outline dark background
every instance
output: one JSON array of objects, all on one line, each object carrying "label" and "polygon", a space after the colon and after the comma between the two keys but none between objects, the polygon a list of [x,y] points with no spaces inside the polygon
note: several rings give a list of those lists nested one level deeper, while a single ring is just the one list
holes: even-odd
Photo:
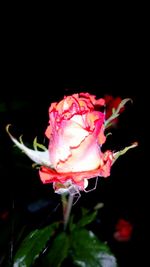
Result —
[{"label": "dark background", "polygon": [[[82,91],[94,94],[99,98],[107,94],[124,98],[132,98],[133,104],[128,103],[124,112],[120,115],[120,119],[117,129],[113,129],[113,137],[108,138],[108,148],[117,150],[137,140],[140,145],[119,159],[113,167],[110,179],[100,179],[97,189],[93,193],[83,194],[77,205],[84,205],[90,208],[98,202],[104,202],[105,208],[101,215],[104,234],[103,238],[112,241],[112,235],[115,224],[119,218],[125,218],[133,224],[134,230],[134,241],[127,246],[121,245],[115,245],[117,256],[126,260],[128,265],[127,258],[131,257],[135,263],[137,253],[141,253],[142,245],[146,239],[146,227],[147,179],[145,154],[147,115],[147,95],[149,87],[146,52],[144,48],[146,41],[142,32],[132,28],[127,32],[124,27],[115,33],[111,28],[103,34],[93,32],[85,38],[83,31],[80,37],[71,30],[66,33],[62,30],[61,34],[56,31],[54,36],[44,28],[24,25],[19,26],[19,22],[5,24],[2,41],[1,58],[0,117],[0,210],[2,215],[6,210],[11,214],[13,207],[22,214],[25,210],[28,214],[30,204],[35,202],[39,199],[53,200],[52,209],[59,201],[59,197],[54,194],[51,185],[42,185],[39,179],[37,171],[31,167],[31,161],[15,149],[5,130],[7,124],[12,124],[11,131],[17,138],[23,134],[24,144],[31,145],[36,135],[41,143],[46,142],[44,134],[48,121],[48,108],[52,102],[59,101],[63,96]],[[139,39],[143,39],[143,44],[139,43]],[[39,221],[41,216],[39,211]]]}]

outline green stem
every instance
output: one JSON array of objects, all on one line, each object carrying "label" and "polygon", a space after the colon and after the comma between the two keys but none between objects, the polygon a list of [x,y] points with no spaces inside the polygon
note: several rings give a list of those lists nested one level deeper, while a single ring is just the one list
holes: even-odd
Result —
[{"label": "green stem", "polygon": [[72,206],[74,197],[73,195],[69,194],[65,209],[63,207],[64,215],[64,230],[66,230],[70,216]]}]

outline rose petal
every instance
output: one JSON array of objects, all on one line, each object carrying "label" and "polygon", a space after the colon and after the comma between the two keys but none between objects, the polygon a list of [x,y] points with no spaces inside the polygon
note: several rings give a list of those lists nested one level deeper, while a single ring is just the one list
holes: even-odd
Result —
[{"label": "rose petal", "polygon": [[54,132],[52,141],[50,139],[49,149],[51,157],[52,162],[55,168],[57,168],[57,165],[60,163],[58,162],[63,162],[67,160],[71,154],[71,148],[79,146],[81,142],[85,139],[85,137],[89,135],[88,131],[84,130],[80,125],[70,120],[65,120],[67,121],[62,121],[62,122],[58,130]]},{"label": "rose petal", "polygon": [[41,167],[40,171],[39,172],[41,180],[44,183],[50,183],[57,182],[62,183],[62,184],[68,180],[71,180],[72,182],[80,187],[80,190],[84,190],[84,179],[90,179],[95,177],[100,176],[106,177],[110,175],[110,171],[112,160],[113,155],[112,154],[110,151],[106,151],[103,155],[102,153],[102,165],[97,169],[89,171],[77,172],[60,173],[56,172],[56,170],[45,167]]}]

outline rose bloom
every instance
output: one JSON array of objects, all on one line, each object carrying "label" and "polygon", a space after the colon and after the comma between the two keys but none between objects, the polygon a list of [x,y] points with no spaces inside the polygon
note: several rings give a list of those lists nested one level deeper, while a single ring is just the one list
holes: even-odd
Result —
[{"label": "rose bloom", "polygon": [[43,183],[55,182],[63,184],[67,181],[78,186],[83,191],[87,183],[84,179],[89,179],[98,176],[106,177],[110,175],[110,170],[113,156],[111,151],[107,151],[102,154],[101,147],[106,139],[104,133],[104,123],[105,117],[104,113],[98,110],[104,106],[105,102],[102,98],[96,100],[95,96],[88,93],[80,93],[78,94],[74,94],[70,96],[65,96],[64,99],[57,103],[52,103],[49,109],[49,125],[46,130],[46,135],[49,139],[49,145],[48,150],[50,159],[53,169],[45,167],[41,167],[40,172],[40,177]]},{"label": "rose bloom", "polygon": [[[75,194],[82,190],[86,191],[86,187],[88,186],[88,179],[101,177],[108,177],[110,174],[110,170],[112,165],[119,156],[124,154],[130,148],[137,146],[137,144],[133,144],[130,146],[119,152],[114,153],[109,150],[102,152],[100,147],[105,143],[106,139],[104,132],[106,123],[105,118],[105,112],[103,112],[105,105],[105,101],[103,98],[97,99],[95,95],[91,95],[88,93],[81,93],[63,97],[65,98],[57,103],[52,103],[49,109],[49,124],[45,132],[46,135],[49,140],[49,146],[42,151],[40,151],[36,148],[43,146],[34,141],[34,150],[28,148],[23,144],[22,139],[19,143],[9,132],[9,124],[6,129],[12,140],[18,147],[26,153],[28,157],[41,166],[39,172],[42,183],[53,183],[54,190],[58,193],[70,192],[71,194]],[[127,98],[124,103],[128,102]]]},{"label": "rose bloom", "polygon": [[133,225],[129,222],[123,219],[119,219],[116,225],[115,229],[114,238],[118,241],[129,241],[131,237],[133,230]]}]

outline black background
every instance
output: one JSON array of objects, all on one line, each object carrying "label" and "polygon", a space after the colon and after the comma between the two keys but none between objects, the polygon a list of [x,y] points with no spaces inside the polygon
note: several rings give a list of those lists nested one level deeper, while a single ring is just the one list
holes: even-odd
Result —
[{"label": "black background", "polygon": [[[106,229],[109,229],[109,221],[113,226],[119,217],[125,218],[133,223],[137,235],[132,248],[127,250],[127,255],[133,254],[133,262],[137,252],[141,251],[143,243],[146,237],[145,223],[146,219],[147,187],[147,179],[145,154],[147,117],[147,102],[149,86],[147,66],[147,56],[145,48],[146,43],[145,34],[133,27],[123,28],[115,32],[110,28],[106,31],[87,32],[85,37],[84,27],[79,37],[76,33],[75,28],[65,31],[60,29],[52,34],[51,28],[47,29],[39,25],[20,23],[20,19],[4,23],[1,53],[1,78],[0,101],[1,106],[0,129],[0,162],[1,166],[0,179],[0,210],[11,209],[13,199],[17,208],[22,209],[31,202],[45,195],[49,199],[49,191],[55,199],[51,186],[40,184],[38,173],[30,168],[31,164],[23,155],[20,162],[25,162],[28,168],[24,169],[18,166],[21,156],[14,152],[14,147],[5,130],[6,124],[11,123],[13,134],[18,137],[23,134],[24,143],[31,144],[35,136],[39,136],[39,141],[43,142],[44,134],[48,121],[48,108],[51,103],[59,100],[65,95],[83,91],[95,94],[97,98],[109,94],[123,98],[128,97],[133,99],[133,104],[128,104],[124,112],[120,117],[118,129],[114,130],[113,137],[109,139],[108,144],[113,149],[120,149],[135,141],[139,141],[139,146],[119,159],[113,167],[111,177],[106,180],[100,180],[96,192],[83,195],[80,203],[91,207],[99,201],[104,202],[106,208],[104,214],[102,214]],[[109,240],[109,230],[106,235]]]}]

